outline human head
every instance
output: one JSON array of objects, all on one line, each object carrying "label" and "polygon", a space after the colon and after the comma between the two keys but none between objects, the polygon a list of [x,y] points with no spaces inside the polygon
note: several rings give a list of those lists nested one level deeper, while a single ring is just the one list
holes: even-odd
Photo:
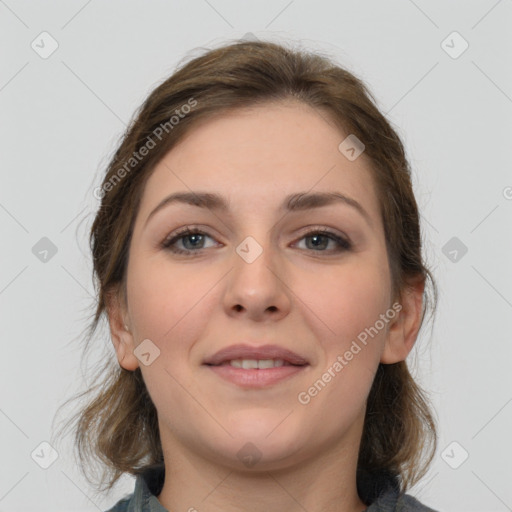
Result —
[{"label": "human head", "polygon": [[[194,129],[217,117],[244,109],[293,100],[303,103],[327,118],[345,134],[354,134],[365,146],[363,158],[370,163],[373,183],[377,192],[388,258],[392,297],[398,299],[411,281],[425,281],[430,275],[422,260],[418,210],[411,185],[410,172],[403,146],[397,134],[379,111],[364,84],[350,73],[325,58],[266,42],[240,42],[210,51],[186,64],[153,91],[138,111],[109,165],[101,190],[101,205],[91,230],[91,241],[95,273],[99,287],[99,297],[94,322],[94,327],[105,312],[112,296],[127,300],[126,276],[131,237],[145,186],[159,162]],[[386,471],[400,475],[404,489],[421,475],[420,457],[423,440],[435,439],[433,420],[420,390],[409,373],[405,360],[392,364],[380,364],[368,398],[358,466],[360,473]],[[156,412],[139,369],[132,371],[117,367],[113,367],[105,379],[107,385],[81,414],[77,438],[85,454],[87,446],[112,468],[111,484],[124,472],[135,473],[144,466],[162,460]]]}]

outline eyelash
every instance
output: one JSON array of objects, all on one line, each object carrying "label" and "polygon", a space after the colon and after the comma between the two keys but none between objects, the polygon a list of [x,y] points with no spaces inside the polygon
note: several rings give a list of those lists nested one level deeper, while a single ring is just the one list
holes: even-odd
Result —
[{"label": "eyelash", "polygon": [[[188,236],[195,235],[205,235],[210,238],[212,238],[205,232],[189,227],[185,227],[167,238],[161,243],[161,247],[176,254],[191,255],[193,252],[196,255],[200,254],[204,248],[196,250],[187,250],[179,249],[172,246],[179,240]],[[349,241],[330,231],[325,229],[313,229],[302,236],[300,240],[316,235],[324,236],[338,244],[338,248],[333,251],[324,250],[312,252],[324,252],[328,254],[337,253],[352,250],[352,245]]]}]

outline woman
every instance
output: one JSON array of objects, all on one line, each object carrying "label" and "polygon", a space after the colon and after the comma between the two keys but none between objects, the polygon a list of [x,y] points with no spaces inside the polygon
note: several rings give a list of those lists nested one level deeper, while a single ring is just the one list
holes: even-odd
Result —
[{"label": "woman", "polygon": [[91,391],[92,399],[77,417],[76,441],[85,469],[90,458],[97,457],[107,466],[102,481],[109,490],[123,473],[137,475],[134,493],[116,504],[110,511],[271,511],[294,510],[348,512],[409,510],[432,511],[405,492],[425,474],[436,448],[435,423],[423,393],[410,376],[405,360],[414,344],[430,302],[425,282],[432,278],[422,259],[419,216],[403,146],[362,82],[327,58],[268,42],[239,42],[209,51],[187,63],[153,91],[141,107],[111,161],[101,187],[94,192],[102,200],[90,234],[99,297],[92,333],[103,316],[108,318],[117,364],[108,361],[98,376],[102,384]]}]

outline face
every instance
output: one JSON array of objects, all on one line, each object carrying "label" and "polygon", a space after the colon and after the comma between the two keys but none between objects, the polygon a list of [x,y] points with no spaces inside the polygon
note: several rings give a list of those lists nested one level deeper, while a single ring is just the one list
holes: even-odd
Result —
[{"label": "face", "polygon": [[[121,314],[130,331],[120,334],[116,345],[120,364],[131,371],[139,365],[157,412],[164,451],[180,450],[240,468],[246,454],[255,456],[261,469],[282,468],[316,455],[358,447],[367,397],[379,362],[394,362],[405,357],[407,348],[397,329],[400,306],[393,308],[389,266],[377,193],[365,154],[350,162],[337,148],[346,136],[329,123],[326,116],[300,103],[267,105],[223,115],[199,125],[161,160],[146,184],[134,227],[127,269],[127,303]],[[203,193],[219,196],[205,205],[180,200],[165,200],[175,193],[190,194],[197,200]],[[230,363],[233,359],[266,360],[259,368],[236,368]],[[224,352],[224,360],[215,359],[217,352],[241,344],[250,352]],[[314,194],[339,194],[335,200],[305,198]]]}]

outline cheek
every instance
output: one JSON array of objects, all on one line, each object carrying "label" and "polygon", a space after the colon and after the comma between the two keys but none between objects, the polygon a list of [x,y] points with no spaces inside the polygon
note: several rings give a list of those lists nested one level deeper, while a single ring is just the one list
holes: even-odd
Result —
[{"label": "cheek", "polygon": [[190,409],[190,396],[183,390],[192,387],[190,371],[190,352],[196,341],[201,338],[210,318],[210,310],[215,300],[219,300],[215,293],[215,284],[220,278],[206,268],[199,273],[195,267],[183,265],[178,269],[163,258],[145,258],[135,253],[129,264],[127,286],[129,312],[134,326],[135,344],[139,344],[142,340],[149,339],[160,349],[160,356],[149,366],[140,365],[143,377],[151,397],[158,411],[170,421],[175,423],[173,428],[179,428],[179,423],[174,413],[177,408],[181,410]]},{"label": "cheek", "polygon": [[325,343],[334,345],[339,349],[367,328],[374,325],[380,314],[384,313],[390,305],[390,286],[389,273],[386,268],[379,264],[355,260],[353,264],[342,266],[334,270],[333,267],[316,271],[313,280],[310,275],[304,274],[296,284],[297,294],[306,306],[305,313],[309,310],[307,316],[311,324],[317,326],[315,330],[321,329],[326,335],[319,339],[329,340]]},{"label": "cheek", "polygon": [[[385,337],[387,324],[381,329],[373,330],[381,314],[385,313],[390,306],[390,281],[388,269],[378,261],[361,259],[353,264],[340,267],[335,273],[331,269],[324,274],[317,273],[313,286],[309,286],[308,305],[316,313],[308,315],[311,329],[325,335],[317,337],[322,342],[324,358],[309,383],[309,388],[303,389],[301,405],[307,402],[306,409],[317,415],[328,428],[332,427],[334,436],[339,424],[355,420],[364,404],[378,366]],[[307,292],[304,285],[303,293]]]},{"label": "cheek", "polygon": [[191,265],[173,266],[163,258],[147,259],[135,254],[128,267],[127,287],[129,311],[135,327],[138,341],[148,338],[155,342],[161,351],[172,353],[174,358],[180,358],[198,336],[208,319],[206,312],[214,295],[214,286],[217,280],[208,269],[199,271]]},{"label": "cheek", "polygon": [[381,315],[387,311],[390,306],[389,274],[380,265],[365,265],[361,264],[339,269],[338,273],[326,272],[324,276],[317,274],[314,285],[309,287],[309,294],[305,285],[301,291],[308,298],[307,305],[314,313],[303,313],[308,319],[309,329],[316,333],[323,350],[319,365],[297,398],[305,413],[313,415],[324,425],[325,435],[336,437],[339,433],[341,425],[347,428],[364,414],[365,402],[369,392],[379,363],[387,329],[387,324],[382,328],[375,331],[375,326]]}]

